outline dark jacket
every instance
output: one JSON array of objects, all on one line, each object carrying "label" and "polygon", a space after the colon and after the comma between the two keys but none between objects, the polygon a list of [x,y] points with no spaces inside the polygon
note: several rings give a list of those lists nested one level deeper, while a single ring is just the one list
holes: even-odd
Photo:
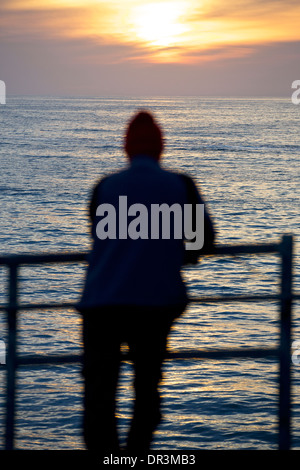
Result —
[{"label": "dark jacket", "polygon": [[[187,298],[185,285],[181,276],[182,266],[187,263],[196,263],[201,253],[212,248],[214,237],[214,231],[211,220],[205,209],[204,216],[204,247],[200,250],[186,250],[184,239],[161,239],[141,238],[133,239],[129,237],[123,239],[119,237],[119,214],[116,210],[116,238],[99,239],[97,232],[97,226],[101,218],[96,214],[98,206],[102,204],[110,204],[115,208],[119,206],[120,196],[126,196],[128,207],[134,204],[143,204],[151,212],[150,206],[154,204],[180,204],[182,208],[186,204],[203,204],[203,200],[192,180],[188,176],[165,170],[153,158],[145,156],[139,156],[134,158],[128,168],[104,178],[95,186],[90,205],[90,213],[92,224],[93,245],[89,258],[89,264],[80,307],[85,308],[96,307],[106,305],[136,305],[159,306],[176,305],[186,303]],[[133,219],[129,217],[128,221]]]}]

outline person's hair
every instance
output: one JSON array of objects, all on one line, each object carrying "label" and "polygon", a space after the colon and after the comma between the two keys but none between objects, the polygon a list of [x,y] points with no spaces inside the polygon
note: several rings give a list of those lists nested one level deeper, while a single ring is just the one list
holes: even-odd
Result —
[{"label": "person's hair", "polygon": [[162,131],[150,113],[145,111],[140,111],[130,120],[125,137],[125,150],[129,157],[132,158],[137,155],[148,155],[153,157],[159,159],[163,149],[163,140]]}]

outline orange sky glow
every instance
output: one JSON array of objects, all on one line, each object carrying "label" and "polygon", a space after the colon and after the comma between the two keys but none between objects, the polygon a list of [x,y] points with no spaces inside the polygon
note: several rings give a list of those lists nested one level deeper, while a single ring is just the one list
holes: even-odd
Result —
[{"label": "orange sky glow", "polygon": [[36,43],[73,45],[78,47],[72,61],[82,65],[113,64],[205,64],[222,60],[240,59],[249,57],[262,46],[300,42],[300,2],[293,0],[233,0],[229,3],[219,0],[153,0],[149,1],[137,0],[112,0],[108,1],[96,0],[2,0],[0,8],[0,40],[12,47],[18,43],[27,48]]},{"label": "orange sky glow", "polygon": [[[134,53],[123,56],[118,60],[139,60],[153,62],[193,62],[216,59],[214,52],[210,57],[209,51],[219,48],[217,56],[230,54],[226,46],[232,46],[231,55],[249,53],[233,46],[252,45],[276,41],[291,41],[300,39],[299,19],[300,15],[300,2],[260,1],[233,1],[228,4],[221,0],[186,0],[170,1],[112,0],[108,1],[93,0],[9,0],[4,7],[4,17],[2,23],[2,35],[13,33],[17,36],[23,35],[27,40],[46,37],[70,39],[89,39],[100,43],[130,45]],[[31,17],[32,21],[28,22],[23,19]],[[112,53],[111,60],[116,60]]]}]

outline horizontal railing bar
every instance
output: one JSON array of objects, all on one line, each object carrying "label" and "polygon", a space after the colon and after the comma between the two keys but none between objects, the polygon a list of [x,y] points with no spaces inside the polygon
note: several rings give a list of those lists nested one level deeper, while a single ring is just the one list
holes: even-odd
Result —
[{"label": "horizontal railing bar", "polygon": [[234,254],[244,253],[247,254],[269,253],[280,252],[281,248],[281,243],[260,243],[262,244],[244,245],[245,244],[227,245],[226,246],[220,245],[219,247],[217,244],[211,252],[205,252],[205,254],[217,255]]},{"label": "horizontal railing bar", "polygon": [[81,363],[83,359],[81,355],[76,354],[74,355],[48,356],[40,355],[31,355],[18,357],[16,361],[17,366],[32,365],[40,365],[70,363]]},{"label": "horizontal railing bar", "polygon": [[28,254],[24,254],[8,255],[0,256],[0,265],[8,265],[18,264],[16,265],[33,264],[58,263],[62,262],[62,263],[86,261],[87,259],[88,253],[84,252],[80,253],[76,252],[68,253],[56,253]]},{"label": "horizontal railing bar", "polygon": [[[279,293],[277,294],[253,295],[234,295],[216,296],[194,297],[189,298],[189,303],[198,303],[221,302],[230,302],[234,301],[241,302],[248,301],[252,302],[268,300],[269,301],[275,301],[281,299],[281,294]],[[292,294],[290,298],[293,300],[300,300],[300,294],[296,293],[297,294]]]},{"label": "horizontal railing bar", "polygon": [[247,358],[253,358],[276,357],[279,355],[279,348],[248,348],[248,349],[210,350],[188,351],[171,351],[167,353],[166,359],[172,359],[170,360],[179,359],[206,359],[229,358],[236,358],[240,357]]},{"label": "horizontal railing bar", "polygon": [[14,309],[21,310],[52,309],[58,309],[73,308],[75,309],[77,304],[73,303],[75,302],[70,303],[66,302],[66,303],[53,303],[46,304],[48,303],[36,304],[20,304],[14,305],[0,306],[0,311],[3,310]]},{"label": "horizontal railing bar", "polygon": [[[196,359],[206,359],[229,358],[254,358],[277,357],[279,354],[279,348],[248,348],[246,349],[236,349],[228,350],[224,349],[210,350],[168,351],[166,357],[167,360]],[[21,366],[30,365],[40,365],[70,363],[81,363],[83,360],[83,356],[79,354],[73,355],[57,355],[53,356],[35,355],[22,356],[16,359],[16,363]],[[122,353],[122,360],[126,361],[126,360],[130,361],[132,359],[130,353]]]},{"label": "horizontal railing bar", "polygon": [[223,302],[221,303],[228,302],[246,302],[251,301],[249,302],[266,301],[270,301],[274,300],[275,301],[280,299],[280,294],[268,294],[264,295],[234,295],[216,296],[194,297],[189,298],[189,303],[196,303]]},{"label": "horizontal railing bar", "polygon": [[[229,302],[240,302],[251,301],[251,302],[268,300],[267,301],[273,300],[277,300],[281,297],[275,294],[273,295],[257,295],[248,296],[230,295],[222,297],[223,296],[208,296],[201,298],[191,298],[187,301],[190,303]],[[20,304],[14,305],[0,306],[0,310],[6,310],[10,309],[25,310],[48,309],[57,309],[72,308],[76,309],[76,303],[44,303],[42,304]]]},{"label": "horizontal railing bar", "polygon": [[[234,295],[216,296],[194,297],[189,298],[188,303],[198,303],[237,302],[245,302],[272,301],[276,301],[280,299],[280,294],[267,294],[265,295]],[[30,304],[4,305],[0,305],[0,311],[12,309],[21,310],[60,309],[76,309],[77,304],[73,302],[68,302],[64,303],[52,303]],[[300,294],[294,294],[290,297],[295,300],[300,300]]]},{"label": "horizontal railing bar", "polygon": [[[88,252],[63,252],[61,253],[27,254],[22,254],[4,255],[0,256],[0,265],[27,264],[37,264],[67,262],[72,262],[87,261]],[[247,245],[242,244],[230,245],[223,246],[223,245],[215,246],[213,250],[203,253],[206,255],[217,255],[236,254],[241,253],[250,254],[263,253],[280,252],[281,247],[281,243],[263,243],[259,244]]]}]

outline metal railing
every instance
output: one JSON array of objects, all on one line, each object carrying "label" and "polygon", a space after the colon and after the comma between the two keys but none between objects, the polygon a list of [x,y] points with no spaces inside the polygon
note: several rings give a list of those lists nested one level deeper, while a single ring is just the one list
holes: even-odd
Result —
[{"label": "metal railing", "polygon": [[[278,445],[279,449],[290,449],[291,433],[290,429],[291,413],[291,318],[292,300],[300,297],[292,294],[292,253],[293,239],[292,235],[285,235],[279,243],[271,243],[244,245],[219,246],[207,255],[228,255],[274,253],[279,255],[281,262],[281,272],[280,291],[278,295],[238,295],[212,296],[197,298],[191,298],[189,302],[240,302],[279,301],[280,307],[280,337],[279,346],[275,348],[256,348],[221,350],[168,351],[167,359],[213,359],[245,357],[252,358],[262,358],[273,357],[279,359],[280,368],[279,373],[279,438]],[[20,266],[33,264],[81,262],[86,261],[87,253],[63,253],[61,254],[48,254],[14,255],[0,256],[0,265],[7,265],[9,272],[9,298],[6,306],[0,306],[0,310],[7,310],[8,338],[6,367],[7,373],[6,398],[6,421],[5,448],[9,450],[14,448],[14,432],[16,389],[16,371],[19,366],[26,365],[57,364],[82,362],[81,355],[65,355],[47,356],[38,354],[22,357],[17,354],[17,314],[19,310],[46,309],[59,309],[75,307],[75,303],[63,303],[19,304],[18,299],[18,271]]]}]

